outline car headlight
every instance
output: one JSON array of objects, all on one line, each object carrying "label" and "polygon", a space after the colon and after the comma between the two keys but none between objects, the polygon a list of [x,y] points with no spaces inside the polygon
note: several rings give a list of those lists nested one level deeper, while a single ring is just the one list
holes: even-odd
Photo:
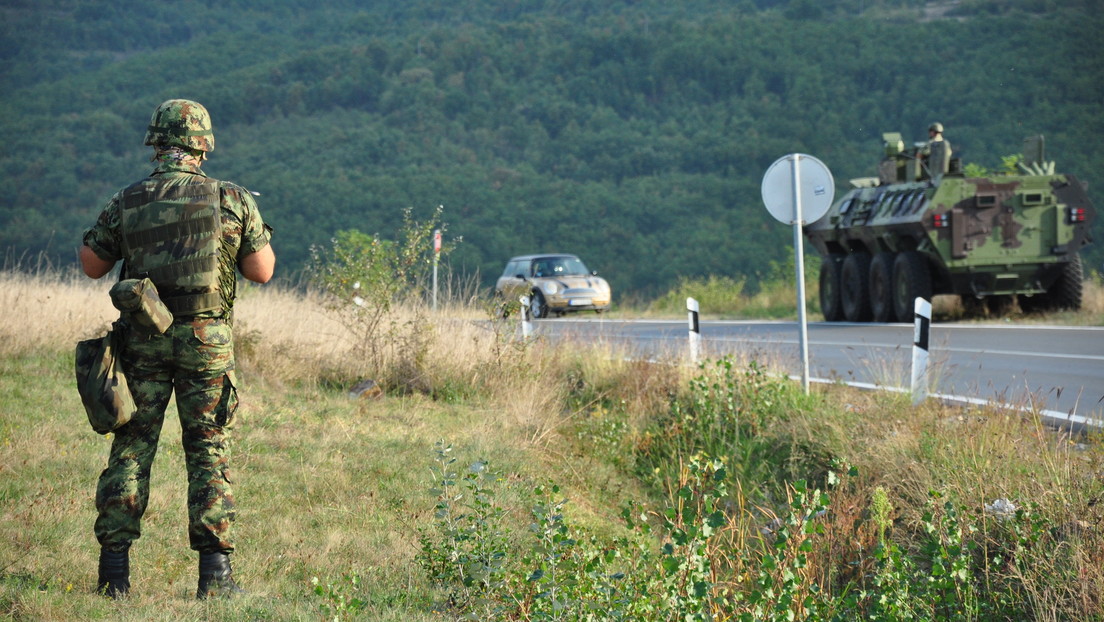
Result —
[{"label": "car headlight", "polygon": [[557,284],[551,281],[547,281],[542,284],[542,288],[547,294],[552,295],[556,294],[558,290]]}]

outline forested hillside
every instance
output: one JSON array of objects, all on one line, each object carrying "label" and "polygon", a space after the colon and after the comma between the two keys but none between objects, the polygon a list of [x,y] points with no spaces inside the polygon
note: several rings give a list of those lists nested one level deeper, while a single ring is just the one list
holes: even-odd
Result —
[{"label": "forested hillside", "polygon": [[[134,0],[13,0],[0,6],[0,142],[0,244],[9,264],[44,252],[59,263],[73,263],[80,236],[115,189],[149,172],[149,149],[140,143],[155,105],[171,97],[196,98],[213,113],[217,146],[204,170],[259,192],[261,209],[276,231],[274,242],[284,277],[304,267],[311,245],[324,244],[341,228],[391,236],[405,207],[426,218],[442,204],[449,235],[464,238],[449,259],[453,269],[491,283],[509,255],[546,250],[575,252],[612,281],[616,293],[661,294],[681,276],[755,276],[791,255],[791,230],[770,218],[760,199],[761,176],[776,158],[795,151],[816,155],[832,169],[840,193],[850,177],[871,175],[882,150],[881,133],[900,130],[907,140],[923,140],[928,122],[939,120],[963,161],[997,168],[1003,155],[1019,153],[1024,136],[1042,132],[1058,169],[1089,181],[1094,203],[1103,208],[1104,48],[1100,36],[1104,22],[1091,1],[993,0],[929,3],[906,0],[686,0],[559,0],[349,0],[255,3],[236,0],[157,3]],[[1085,261],[1092,269],[1104,258],[1100,219]]]}]

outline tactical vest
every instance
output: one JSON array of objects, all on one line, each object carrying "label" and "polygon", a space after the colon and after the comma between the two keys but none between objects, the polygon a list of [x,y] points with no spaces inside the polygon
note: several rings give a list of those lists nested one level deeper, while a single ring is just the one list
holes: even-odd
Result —
[{"label": "tactical vest", "polygon": [[123,190],[120,205],[120,229],[127,276],[131,278],[149,277],[156,286],[162,300],[175,316],[190,316],[214,310],[227,310],[220,288],[220,251],[222,243],[222,230],[220,210],[220,182],[215,180],[184,185],[170,180],[146,179]]}]

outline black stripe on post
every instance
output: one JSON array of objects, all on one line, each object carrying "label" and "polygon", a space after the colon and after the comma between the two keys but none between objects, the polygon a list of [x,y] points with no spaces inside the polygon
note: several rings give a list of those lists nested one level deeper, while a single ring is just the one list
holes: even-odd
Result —
[{"label": "black stripe on post", "polygon": [[926,351],[929,350],[930,319],[919,313],[915,313],[916,331],[914,345]]},{"label": "black stripe on post", "polygon": [[699,317],[699,305],[698,301],[691,297],[686,298],[686,306],[688,313],[689,332],[696,334],[700,334]]}]

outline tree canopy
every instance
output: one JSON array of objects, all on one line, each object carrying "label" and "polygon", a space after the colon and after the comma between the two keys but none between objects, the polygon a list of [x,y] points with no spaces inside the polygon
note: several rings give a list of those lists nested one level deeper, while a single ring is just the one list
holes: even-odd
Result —
[{"label": "tree canopy", "polygon": [[[1104,135],[1101,18],[1086,1],[980,0],[933,4],[911,0],[691,0],[675,3],[652,0],[521,0],[280,2],[264,8],[238,0],[151,3],[134,0],[16,0],[0,8],[0,88],[0,198],[0,246],[10,258],[44,253],[59,262],[73,262],[82,233],[115,190],[152,170],[142,138],[152,110],[163,100],[181,96],[202,102],[213,115],[217,146],[203,170],[257,191],[285,276],[303,268],[314,245],[327,245],[338,230],[396,231],[406,207],[423,216],[442,206],[451,233],[464,239],[451,255],[452,268],[492,282],[510,255],[549,251],[574,252],[609,279],[618,294],[657,295],[684,277],[719,275],[756,282],[760,274],[791,253],[792,232],[769,217],[759,196],[762,175],[774,160],[793,151],[815,155],[830,167],[841,191],[849,178],[871,175],[882,151],[881,133],[894,130],[919,141],[930,121],[940,120],[962,160],[995,168],[1031,134],[1043,134],[1058,169],[1091,181],[1104,166],[1104,153],[1091,137]],[[1096,245],[1086,255],[1087,266],[1098,266],[1104,254]]]}]

